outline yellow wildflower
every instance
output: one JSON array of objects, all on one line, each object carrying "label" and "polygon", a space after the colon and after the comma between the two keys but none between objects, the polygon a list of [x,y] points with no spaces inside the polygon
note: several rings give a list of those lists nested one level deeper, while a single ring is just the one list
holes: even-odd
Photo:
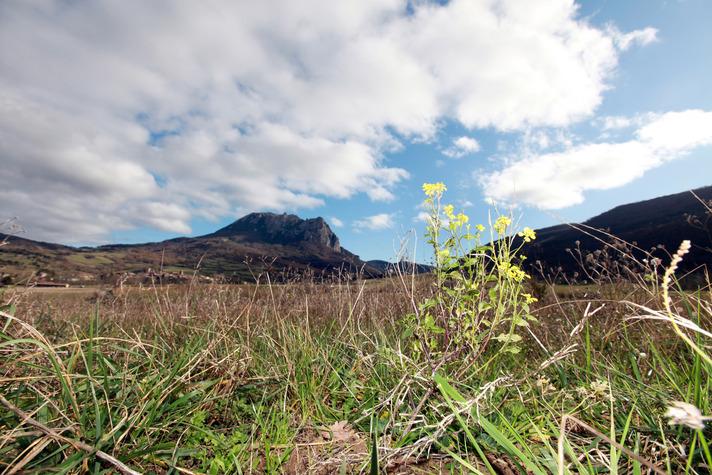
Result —
[{"label": "yellow wildflower", "polygon": [[523,238],[524,242],[526,243],[530,242],[535,239],[536,239],[536,235],[535,231],[528,227],[525,227],[522,231],[518,233],[518,236]]},{"label": "yellow wildflower", "polygon": [[509,276],[513,280],[517,282],[522,282],[526,278],[530,278],[522,269],[515,265],[505,262],[500,265],[501,271]]},{"label": "yellow wildflower", "polygon": [[432,197],[442,195],[447,189],[444,183],[440,182],[436,183],[424,183],[422,188],[427,197]]},{"label": "yellow wildflower", "polygon": [[485,227],[481,224],[477,224],[475,227],[478,232],[481,232],[485,230]]},{"label": "yellow wildflower", "polygon": [[525,298],[525,302],[528,304],[538,302],[538,299],[532,296],[532,295],[528,293],[524,293],[521,295]]},{"label": "yellow wildflower", "polygon": [[448,218],[448,219],[453,220],[455,219],[454,211],[454,207],[452,204],[448,204],[443,206],[443,211]]},{"label": "yellow wildflower", "polygon": [[505,216],[498,217],[493,226],[496,232],[501,235],[505,234],[507,228],[512,222],[510,218]]}]

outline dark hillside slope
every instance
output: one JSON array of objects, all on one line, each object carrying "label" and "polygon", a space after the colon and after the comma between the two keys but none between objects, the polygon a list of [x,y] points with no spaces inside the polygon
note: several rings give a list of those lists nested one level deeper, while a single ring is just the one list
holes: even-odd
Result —
[{"label": "dark hillside slope", "polygon": [[[584,255],[602,248],[613,240],[606,234],[611,234],[645,251],[654,250],[653,255],[662,259],[664,264],[669,263],[669,254],[676,251],[682,240],[687,239],[692,241],[693,249],[685,259],[682,267],[683,271],[703,266],[712,269],[712,217],[705,206],[691,191],[619,206],[577,225],[560,225],[537,230],[537,240],[525,246],[524,251],[529,267],[539,261],[548,269],[560,268],[567,273],[581,271],[580,266],[572,254],[576,255],[579,248]],[[712,202],[712,185],[692,191],[703,201]],[[642,258],[642,252],[638,251],[636,257]]]}]

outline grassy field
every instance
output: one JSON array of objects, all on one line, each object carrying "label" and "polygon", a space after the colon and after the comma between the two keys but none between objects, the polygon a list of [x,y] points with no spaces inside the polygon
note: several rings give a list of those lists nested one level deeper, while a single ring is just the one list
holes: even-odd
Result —
[{"label": "grassy field", "polygon": [[[675,268],[685,254],[684,244],[664,267],[578,288],[530,278],[521,268],[508,236],[511,220],[502,216],[490,225],[497,246],[480,243],[481,226],[470,227],[465,216],[438,202],[445,186],[425,188],[433,217],[428,237],[437,263],[433,274],[395,276],[391,279],[275,284],[263,273],[252,285],[180,285],[95,289],[3,290],[0,318],[0,472],[5,473],[167,473],[174,474],[313,473],[584,474],[710,473],[712,429],[704,424],[711,409],[712,286],[682,291],[676,284]],[[535,239],[533,231],[524,228],[521,239]]]},{"label": "grassy field", "polygon": [[[4,406],[0,410],[0,469],[8,473],[111,473],[122,468],[113,460],[142,473],[373,473],[376,456],[379,471],[395,473],[557,473],[560,439],[563,444],[565,473],[648,473],[650,463],[664,473],[708,473],[710,432],[668,425],[664,415],[670,401],[686,401],[710,414],[710,365],[681,340],[667,321],[628,319],[646,313],[634,304],[660,310],[660,295],[643,291],[620,295],[620,300],[562,299],[550,288],[531,311],[539,321],[530,326],[521,352],[506,355],[484,369],[464,356],[436,368],[410,349],[413,338],[403,321],[415,301],[427,300],[435,290],[431,278],[356,283],[223,286],[127,288],[121,293],[6,290],[0,348],[0,392]],[[710,328],[710,293],[679,294],[673,300],[686,317]],[[709,342],[702,333],[688,332],[702,347]]]}]

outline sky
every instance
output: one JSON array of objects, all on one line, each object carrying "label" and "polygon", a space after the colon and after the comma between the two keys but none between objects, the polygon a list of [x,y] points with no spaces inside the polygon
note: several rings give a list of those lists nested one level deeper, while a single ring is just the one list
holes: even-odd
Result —
[{"label": "sky", "polygon": [[366,259],[394,259],[403,238],[410,235],[410,255],[428,260],[423,240],[422,183],[442,181],[449,187],[445,199],[483,224],[494,208],[513,211],[521,223],[534,227],[585,220],[614,206],[712,184],[712,3],[708,0],[482,0],[438,2],[386,0],[331,1],[145,0],[2,0],[0,8],[0,219],[15,217],[28,238],[75,245],[142,242],[207,234],[252,211],[290,212],[305,218],[324,216],[347,249]]}]

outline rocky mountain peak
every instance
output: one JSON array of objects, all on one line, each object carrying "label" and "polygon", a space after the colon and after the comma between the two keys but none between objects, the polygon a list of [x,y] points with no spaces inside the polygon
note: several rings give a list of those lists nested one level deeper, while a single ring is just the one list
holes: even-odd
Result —
[{"label": "rocky mountain peak", "polygon": [[211,237],[237,237],[247,241],[298,246],[312,246],[325,247],[337,253],[342,251],[338,237],[333,232],[323,218],[319,217],[311,219],[302,219],[292,214],[277,214],[268,212],[250,213],[209,236]]}]

